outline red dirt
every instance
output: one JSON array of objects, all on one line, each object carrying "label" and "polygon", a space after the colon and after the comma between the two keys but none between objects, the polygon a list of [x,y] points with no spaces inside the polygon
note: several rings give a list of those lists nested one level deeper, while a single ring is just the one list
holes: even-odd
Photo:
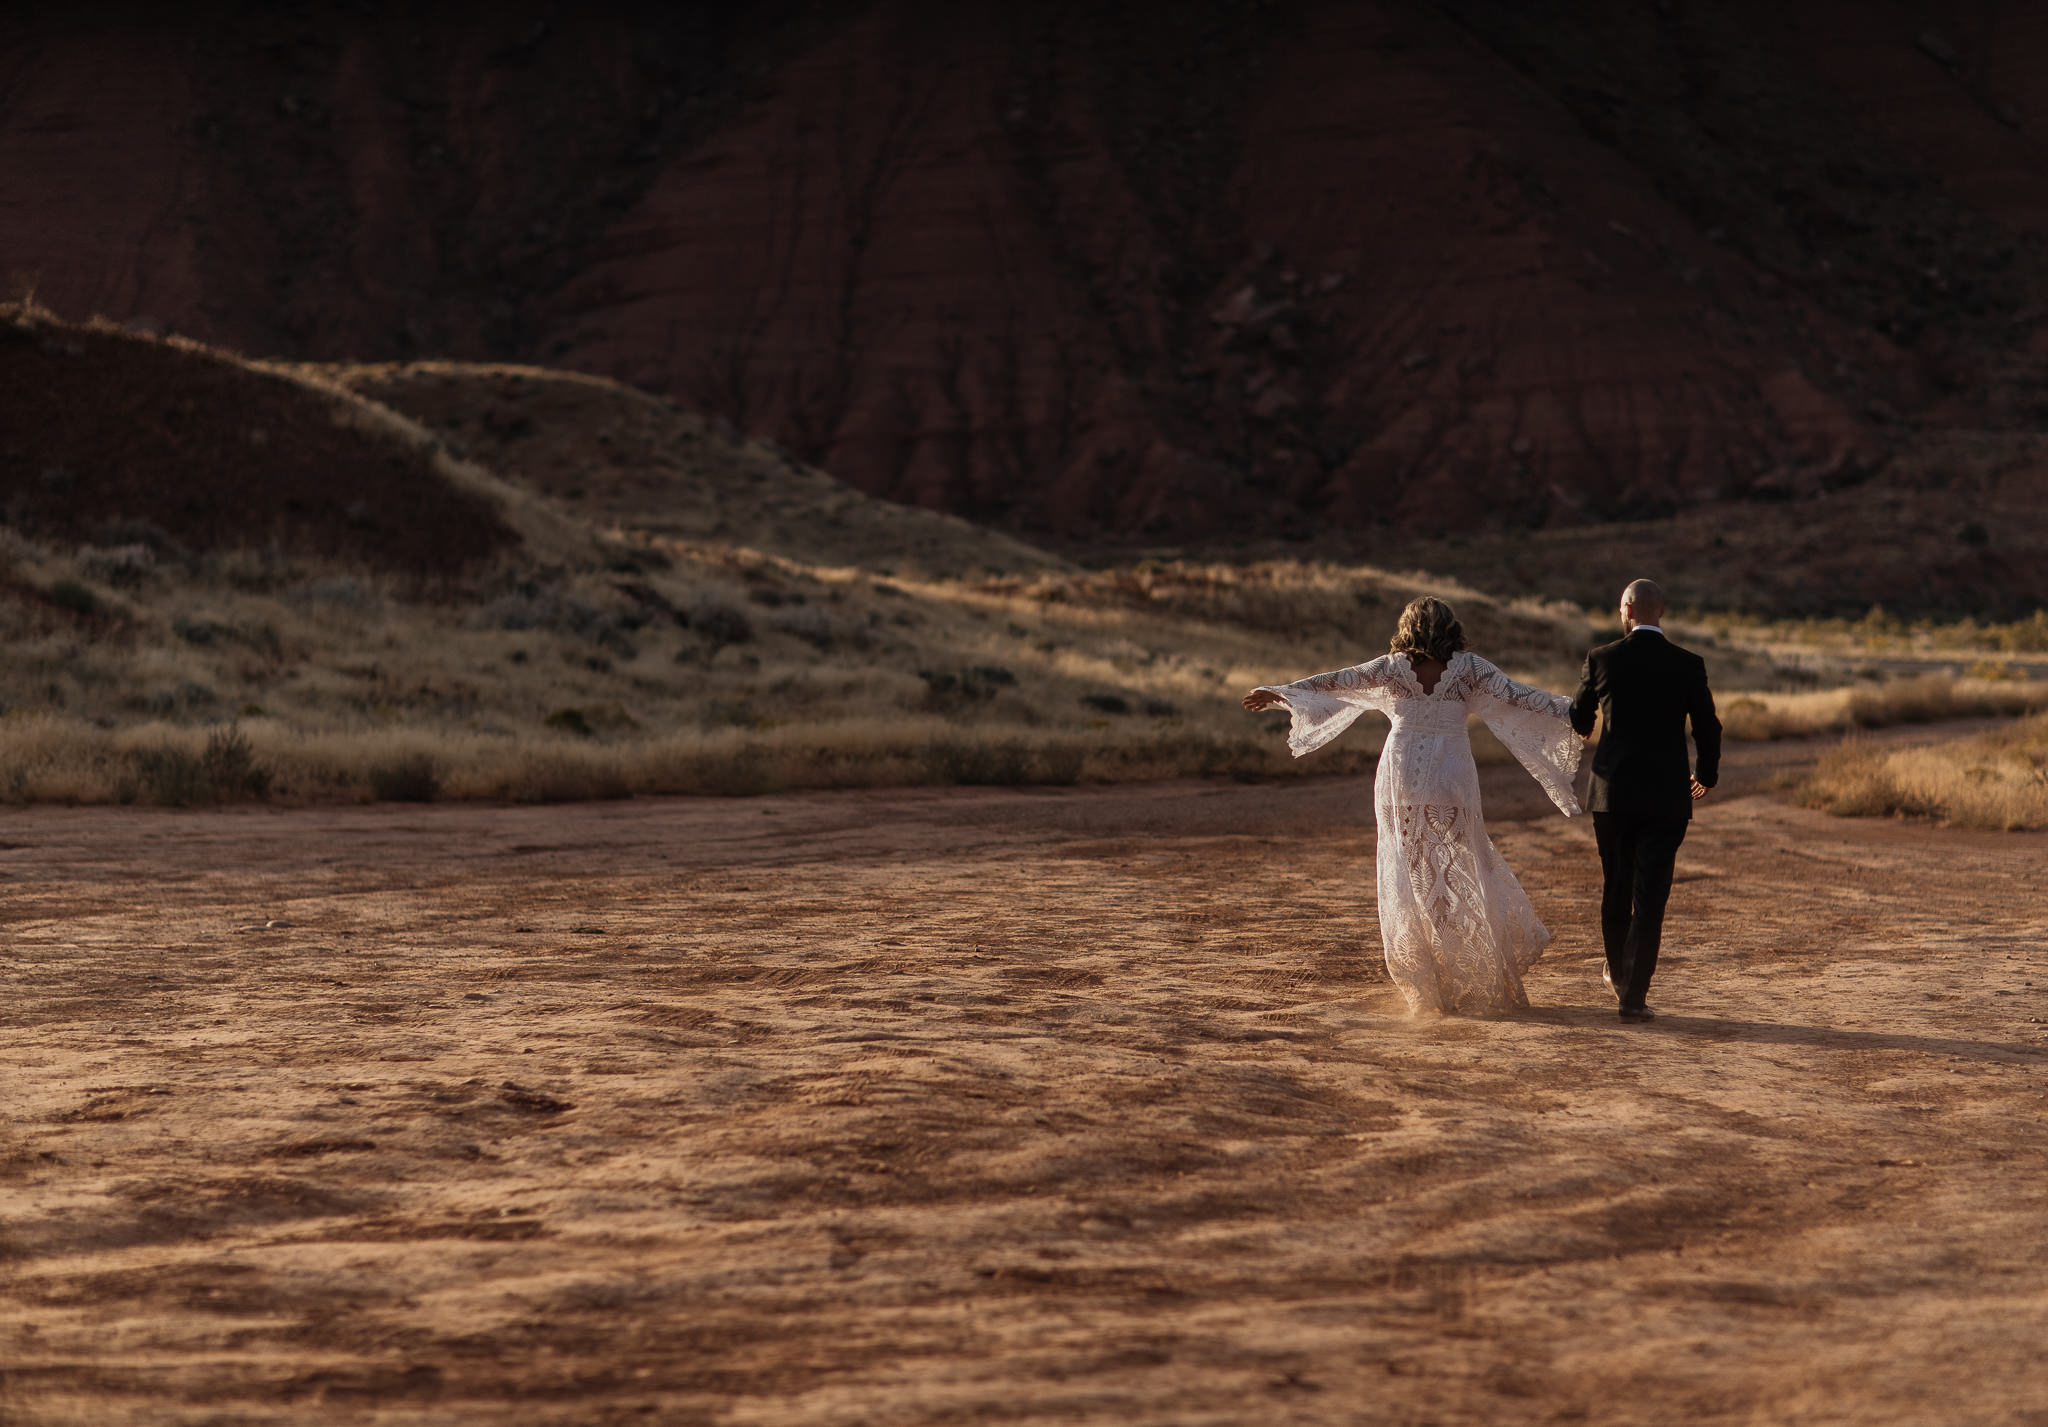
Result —
[{"label": "red dirt", "polygon": [[0,496],[8,523],[30,535],[117,544],[143,539],[198,550],[274,547],[415,574],[452,573],[517,540],[490,501],[453,486],[435,470],[428,450],[384,432],[347,425],[346,399],[206,350],[110,329],[52,323],[15,311],[0,316]]},{"label": "red dirt", "polygon": [[1705,806],[1684,851],[1654,1026],[1619,1025],[1594,971],[1596,868],[1586,824],[1539,816],[1526,781],[1487,770],[1496,836],[1558,937],[1529,984],[1537,1009],[1501,1022],[1400,1020],[1374,950],[1369,783],[915,792],[509,809],[156,812],[40,809],[0,814],[7,899],[5,1146],[0,1155],[0,1413],[10,1422],[1271,1422],[1902,1423],[2034,1420],[2044,1337],[2048,1055],[2043,839],[1825,819],[1756,793],[1739,757],[1736,783]]}]

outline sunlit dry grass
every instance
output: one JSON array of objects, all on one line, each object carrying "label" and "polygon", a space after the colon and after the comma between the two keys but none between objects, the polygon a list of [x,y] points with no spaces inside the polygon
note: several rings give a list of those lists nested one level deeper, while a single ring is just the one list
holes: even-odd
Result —
[{"label": "sunlit dry grass", "polygon": [[[0,796],[17,801],[180,802],[252,795],[292,800],[455,797],[547,801],[619,795],[955,783],[1067,783],[1201,775],[1278,776],[1353,773],[1370,768],[1386,728],[1376,717],[1306,761],[1286,756],[1277,715],[1247,716],[1237,704],[1244,689],[1368,659],[1382,650],[1401,605],[1423,591],[1454,599],[1474,647],[1525,680],[1569,692],[1584,650],[1603,633],[1569,608],[1495,601],[1421,575],[1298,561],[1235,566],[1179,562],[962,579],[883,578],[868,570],[814,566],[740,549],[651,538],[592,540],[592,556],[523,560],[430,588],[272,554],[53,548],[0,531],[0,617],[10,654],[0,671]],[[2048,686],[2019,681],[1914,679],[1812,692],[1743,691],[1775,676],[1772,667],[1710,648],[1731,737],[1776,738],[1973,714],[2048,708]],[[262,778],[204,764],[209,737],[235,726]],[[1482,729],[1474,743],[1482,762],[1507,757]]]},{"label": "sunlit dry grass", "polygon": [[[1247,568],[1184,565],[971,580],[884,579],[860,570],[819,568],[734,549],[649,540],[609,546],[604,562],[514,565],[429,589],[273,555],[164,556],[50,548],[9,534],[0,544],[7,581],[0,605],[11,656],[0,668],[0,796],[19,801],[186,802],[262,794],[288,800],[453,797],[546,801],[631,794],[957,783],[1067,783],[1204,775],[1271,776],[1355,773],[1370,768],[1385,728],[1375,719],[1308,761],[1286,756],[1278,715],[1248,716],[1236,702],[1247,688],[1373,657],[1421,580],[1362,569],[1280,564]],[[1478,645],[1520,676],[1566,688],[1588,629],[1555,612],[1503,606],[1457,591]],[[231,726],[265,779],[206,765],[208,742]],[[1482,736],[1482,759],[1506,756]]]},{"label": "sunlit dry grass", "polygon": [[[754,730],[728,729],[633,737],[607,743],[530,733],[486,733],[421,725],[374,729],[304,731],[264,717],[233,726],[278,795],[297,800],[347,801],[441,797],[550,802],[668,793],[753,794],[790,789],[969,784],[1029,785],[1289,771],[1270,738],[1217,739],[1179,728],[1109,737],[1035,732],[972,736],[943,719],[912,717]],[[0,720],[0,767],[6,768],[6,796],[19,801],[100,802],[203,802],[232,799],[242,790],[209,784],[203,768],[209,742],[223,737],[222,729],[154,724],[114,731],[43,713]],[[1379,741],[1369,736],[1331,759],[1322,771],[1358,773],[1369,767]],[[196,771],[166,786],[152,770],[168,753]]]},{"label": "sunlit dry grass", "polygon": [[[0,667],[0,797],[18,801],[183,802],[254,795],[291,800],[455,797],[545,801],[622,795],[953,783],[1067,783],[1201,775],[1278,776],[1354,773],[1370,768],[1386,728],[1376,717],[1306,761],[1286,756],[1277,715],[1248,716],[1237,704],[1245,689],[1373,658],[1408,598],[1429,591],[1456,601],[1473,647],[1527,681],[1568,692],[1598,629],[1570,608],[1494,601],[1442,581],[1360,567],[1280,561],[1244,566],[1158,561],[1104,570],[924,579],[810,565],[731,547],[638,537],[549,540],[545,563],[529,555],[461,581],[424,586],[273,554],[50,546],[0,531],[0,624],[10,655]],[[2048,708],[2048,685],[2021,681],[1914,679],[1792,694],[1758,687],[1778,675],[1769,665],[1709,648],[1731,737],[1777,738],[1956,716]],[[206,763],[208,739],[233,726],[262,777]],[[1481,730],[1474,747],[1483,762],[1507,757]]]},{"label": "sunlit dry grass", "polygon": [[1718,709],[1728,738],[1761,741],[1966,717],[2015,716],[2048,709],[2048,681],[2037,681],[1921,676],[1821,690],[1794,692],[1740,692],[1723,698]]},{"label": "sunlit dry grass", "polygon": [[1907,619],[1878,606],[1859,618],[1772,620],[1722,614],[1698,617],[1696,622],[1722,639],[1748,644],[1803,648],[1843,655],[1949,655],[1963,653],[1979,655],[1989,667],[1998,668],[2006,656],[2027,657],[2048,653],[2048,610],[2038,610],[2024,619],[2004,623],[1967,620]]},{"label": "sunlit dry grass", "polygon": [[1902,815],[1928,816],[1961,826],[2002,830],[2048,828],[2048,716],[2036,716],[1981,736],[1917,748],[1882,749],[1852,737],[1825,756],[1796,793],[1800,803],[1845,816]]}]

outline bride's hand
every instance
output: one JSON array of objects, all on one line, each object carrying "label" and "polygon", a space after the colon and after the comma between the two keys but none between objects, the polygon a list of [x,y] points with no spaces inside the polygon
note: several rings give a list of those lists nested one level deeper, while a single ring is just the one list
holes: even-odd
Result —
[{"label": "bride's hand", "polygon": [[1287,701],[1280,695],[1268,689],[1255,689],[1242,698],[1242,707],[1255,712],[1283,705]]}]

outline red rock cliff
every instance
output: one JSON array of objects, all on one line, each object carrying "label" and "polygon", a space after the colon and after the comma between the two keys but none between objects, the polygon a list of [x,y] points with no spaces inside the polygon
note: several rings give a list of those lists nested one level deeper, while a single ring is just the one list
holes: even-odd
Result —
[{"label": "red rock cliff", "polygon": [[1231,3],[1007,6],[886,0],[831,9],[590,10],[551,22],[538,8],[437,9],[430,18],[133,11],[27,4],[0,18],[0,271],[61,312],[151,323],[267,355],[370,358],[432,353],[554,362],[623,377],[771,436],[871,492],[1029,529],[1174,539],[1298,533],[1335,526],[1537,525],[1662,512],[1716,497],[1783,496],[1864,479],[1919,426],[2007,427],[2037,422],[2048,18],[2017,4],[1974,5],[1965,24],[1931,3]]}]

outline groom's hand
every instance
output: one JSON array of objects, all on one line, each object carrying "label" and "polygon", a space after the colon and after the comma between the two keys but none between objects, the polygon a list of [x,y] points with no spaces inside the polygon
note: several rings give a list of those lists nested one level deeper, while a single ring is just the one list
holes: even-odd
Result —
[{"label": "groom's hand", "polygon": [[1697,800],[1704,799],[1711,790],[1695,777],[1690,780],[1690,791],[1692,799]]}]

